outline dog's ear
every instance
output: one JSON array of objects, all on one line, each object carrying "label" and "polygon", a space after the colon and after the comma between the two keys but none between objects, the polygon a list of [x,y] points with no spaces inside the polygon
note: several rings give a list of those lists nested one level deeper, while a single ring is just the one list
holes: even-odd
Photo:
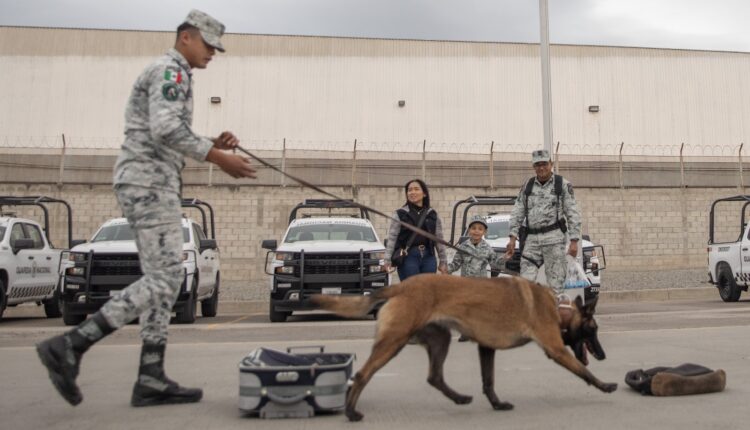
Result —
[{"label": "dog's ear", "polygon": [[578,309],[582,316],[587,316],[591,317],[594,315],[598,298],[596,297],[589,299],[587,299],[585,305],[581,296],[577,296],[575,301],[576,303],[576,308]]},{"label": "dog's ear", "polygon": [[577,296],[575,299],[575,304],[576,308],[580,313],[584,313],[585,312],[585,308],[582,297],[581,296]]}]

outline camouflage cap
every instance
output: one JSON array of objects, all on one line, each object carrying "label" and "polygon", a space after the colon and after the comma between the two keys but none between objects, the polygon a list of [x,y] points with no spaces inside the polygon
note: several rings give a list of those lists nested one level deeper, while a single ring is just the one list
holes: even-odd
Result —
[{"label": "camouflage cap", "polygon": [[478,223],[482,224],[487,230],[488,226],[484,218],[480,215],[474,215],[471,219],[468,226],[470,228],[473,224]]},{"label": "camouflage cap", "polygon": [[216,19],[201,11],[194,9],[189,13],[184,22],[193,26],[199,29],[201,36],[206,43],[221,52],[226,52],[220,40],[221,36],[224,34],[225,26]]},{"label": "camouflage cap", "polygon": [[534,164],[540,162],[550,162],[551,160],[550,154],[548,150],[543,149],[539,149],[532,152],[532,164]]}]

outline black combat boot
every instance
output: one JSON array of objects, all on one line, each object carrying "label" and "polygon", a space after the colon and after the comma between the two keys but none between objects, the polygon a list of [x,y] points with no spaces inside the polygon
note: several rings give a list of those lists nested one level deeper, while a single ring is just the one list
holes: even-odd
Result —
[{"label": "black combat boot", "polygon": [[78,375],[82,355],[97,341],[114,331],[101,313],[97,313],[92,317],[88,319],[75,328],[68,332],[43,341],[36,346],[38,355],[42,363],[47,369],[52,383],[65,400],[74,406],[79,404],[82,400],[82,395],[75,381]]},{"label": "black combat boot", "polygon": [[185,388],[170,379],[165,375],[163,367],[166,344],[158,344],[143,342],[138,379],[134,386],[131,401],[131,405],[135,407],[160,405],[167,404],[192,403],[200,401],[202,397],[202,390],[195,388]]}]

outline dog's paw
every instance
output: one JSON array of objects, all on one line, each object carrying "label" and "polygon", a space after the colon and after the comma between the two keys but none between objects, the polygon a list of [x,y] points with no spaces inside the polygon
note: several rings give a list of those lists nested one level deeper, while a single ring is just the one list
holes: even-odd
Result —
[{"label": "dog's paw", "polygon": [[514,407],[514,405],[508,402],[497,402],[492,404],[494,410],[512,410]]},{"label": "dog's paw", "polygon": [[349,421],[353,422],[357,422],[362,420],[363,416],[363,414],[355,410],[346,410],[346,415]]},{"label": "dog's paw", "polygon": [[618,384],[616,383],[604,383],[601,388],[600,388],[602,392],[609,393],[614,392],[617,388]]},{"label": "dog's paw", "polygon": [[473,401],[473,397],[471,396],[464,395],[460,395],[453,399],[456,404],[462,405],[469,404]]}]

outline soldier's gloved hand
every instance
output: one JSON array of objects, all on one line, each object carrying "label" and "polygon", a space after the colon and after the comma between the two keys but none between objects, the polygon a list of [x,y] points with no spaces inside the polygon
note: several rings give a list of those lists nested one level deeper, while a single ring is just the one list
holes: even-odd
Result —
[{"label": "soldier's gloved hand", "polygon": [[234,178],[241,178],[246,177],[256,179],[256,170],[251,164],[249,158],[244,157],[239,155],[226,153],[216,149],[217,148],[212,148],[209,152],[206,160],[217,165],[225,172]]},{"label": "soldier's gloved hand", "polygon": [[228,131],[223,131],[218,137],[211,139],[213,143],[215,148],[222,150],[228,150],[236,148],[239,144],[239,140],[233,133]]}]

